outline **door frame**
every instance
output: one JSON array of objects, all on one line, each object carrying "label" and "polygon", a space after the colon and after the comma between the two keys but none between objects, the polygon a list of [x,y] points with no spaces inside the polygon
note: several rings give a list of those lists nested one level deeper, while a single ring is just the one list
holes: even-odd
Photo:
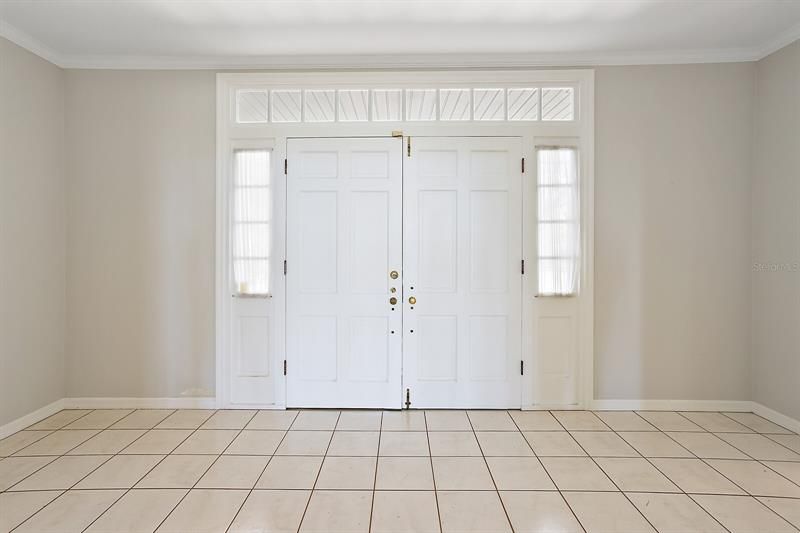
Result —
[{"label": "door frame", "polygon": [[[368,137],[402,135],[405,143],[414,137],[514,136],[522,138],[522,153],[527,165],[523,177],[523,255],[526,259],[526,271],[522,281],[522,354],[526,371],[521,383],[521,409],[577,409],[590,407],[594,397],[593,310],[594,300],[594,69],[552,70],[380,72],[217,73],[216,122],[216,162],[215,319],[216,405],[220,408],[284,409],[286,405],[286,381],[282,371],[285,352],[285,279],[280,268],[273,268],[272,287],[275,307],[284,311],[276,315],[274,353],[270,354],[270,373],[263,385],[273,387],[274,404],[232,403],[230,397],[230,362],[232,341],[231,304],[228,259],[229,184],[232,172],[231,152],[238,145],[272,147],[271,176],[275,189],[273,204],[275,226],[273,244],[276,267],[286,255],[286,176],[283,172],[287,139],[294,137]],[[577,402],[569,405],[534,405],[533,377],[526,369],[535,369],[535,342],[533,328],[535,316],[535,271],[536,241],[532,231],[536,221],[535,146],[554,141],[580,147],[582,237],[581,294],[576,298],[579,317],[577,321],[578,373]],[[576,118],[570,121],[532,122],[495,121],[419,122],[400,120],[395,122],[241,123],[236,122],[236,97],[238,91],[284,89],[313,89],[390,88],[394,89],[487,87],[574,87]]]}]

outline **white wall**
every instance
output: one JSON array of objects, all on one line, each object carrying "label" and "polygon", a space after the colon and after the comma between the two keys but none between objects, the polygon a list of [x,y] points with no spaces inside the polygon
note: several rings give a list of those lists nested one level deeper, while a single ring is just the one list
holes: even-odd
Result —
[{"label": "white wall", "polygon": [[0,426],[64,397],[65,342],[65,179],[63,169],[64,106],[63,102],[64,74],[60,69],[0,37]]},{"label": "white wall", "polygon": [[215,76],[213,72],[72,71],[66,71],[67,143],[69,181],[68,270],[68,351],[67,392],[70,397],[177,397],[183,395],[213,396],[214,384],[215,92]]},{"label": "white wall", "polygon": [[753,299],[752,320],[753,400],[800,420],[800,40],[791,45],[758,62],[757,69],[755,120],[755,161],[752,184],[753,211],[752,216],[752,283]]},{"label": "white wall", "polygon": [[749,326],[750,316],[750,254],[749,201],[750,195],[752,104],[755,68],[753,63],[599,68],[596,73],[595,380],[597,399],[631,398],[713,400],[750,400]]}]

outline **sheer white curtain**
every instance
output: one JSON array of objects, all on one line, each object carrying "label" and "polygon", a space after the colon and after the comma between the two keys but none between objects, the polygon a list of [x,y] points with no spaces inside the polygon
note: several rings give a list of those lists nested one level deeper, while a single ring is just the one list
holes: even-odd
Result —
[{"label": "sheer white curtain", "polygon": [[234,289],[237,294],[246,295],[269,295],[270,251],[270,219],[271,215],[270,178],[270,151],[248,149],[234,151],[233,207],[232,211],[231,232],[233,276]]},{"label": "sheer white curtain", "polygon": [[569,147],[540,147],[537,152],[538,164],[538,181],[537,185],[538,207],[538,296],[567,296],[577,294],[579,289],[580,255],[580,209],[577,149]]}]

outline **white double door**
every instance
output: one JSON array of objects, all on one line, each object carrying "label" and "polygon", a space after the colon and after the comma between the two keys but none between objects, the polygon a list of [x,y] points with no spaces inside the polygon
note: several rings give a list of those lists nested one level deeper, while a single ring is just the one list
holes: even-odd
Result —
[{"label": "white double door", "polygon": [[402,408],[409,399],[411,408],[520,407],[522,202],[519,137],[414,137],[410,156],[403,138],[318,138],[290,139],[287,143],[287,407]]}]

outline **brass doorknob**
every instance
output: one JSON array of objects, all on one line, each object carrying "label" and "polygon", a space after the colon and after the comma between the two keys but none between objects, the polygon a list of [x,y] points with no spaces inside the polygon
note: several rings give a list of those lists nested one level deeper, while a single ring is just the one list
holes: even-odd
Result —
[{"label": "brass doorknob", "polygon": [[393,270],[393,271],[390,272],[390,278],[393,279],[397,279],[399,275],[398,272]]},{"label": "brass doorknob", "polygon": [[416,304],[416,298],[414,296],[410,296],[408,300],[409,304],[413,305]]},{"label": "brass doorknob", "polygon": [[391,297],[390,300],[389,299],[391,305],[396,305],[397,303],[397,298],[395,297]]}]

